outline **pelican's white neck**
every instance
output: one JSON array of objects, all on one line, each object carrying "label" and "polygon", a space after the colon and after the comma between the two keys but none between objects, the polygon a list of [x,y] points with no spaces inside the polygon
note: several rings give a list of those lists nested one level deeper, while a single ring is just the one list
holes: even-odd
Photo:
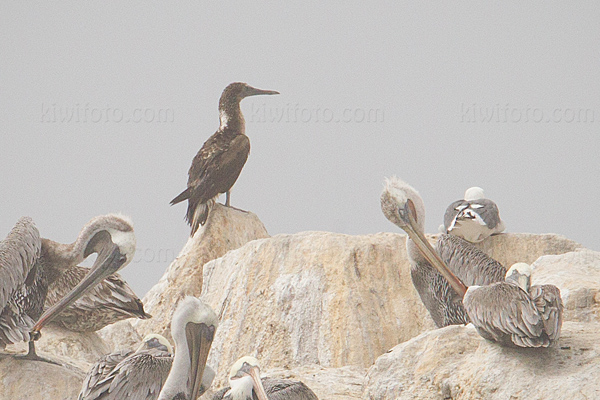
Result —
[{"label": "pelican's white neck", "polygon": [[234,400],[245,400],[252,399],[253,383],[253,379],[249,376],[245,376],[238,378],[229,380],[230,386],[231,388],[229,392],[229,399]]}]

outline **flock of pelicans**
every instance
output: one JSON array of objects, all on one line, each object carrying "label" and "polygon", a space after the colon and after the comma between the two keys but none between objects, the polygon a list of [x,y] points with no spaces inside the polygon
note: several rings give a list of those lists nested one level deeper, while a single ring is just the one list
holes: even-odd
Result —
[{"label": "flock of pelicans", "polygon": [[[462,199],[448,206],[435,249],[424,236],[425,204],[416,190],[398,178],[387,179],[381,198],[381,207],[385,216],[408,234],[407,246],[413,284],[437,327],[472,323],[483,338],[508,346],[529,347],[547,347],[560,336],[563,307],[559,289],[552,285],[530,286],[531,266],[520,262],[507,269],[473,245],[503,231],[504,226],[495,203],[485,198],[480,188],[470,188]],[[36,354],[35,344],[43,327],[51,323],[72,331],[91,332],[126,318],[150,318],[139,299],[117,272],[132,260],[136,245],[132,223],[126,216],[111,214],[93,218],[81,231],[73,244],[62,244],[41,237],[32,220],[22,217],[0,245],[0,348],[19,342],[29,342],[29,353],[13,357],[55,363]],[[103,357],[88,371],[78,400],[104,399],[175,400],[194,400],[209,388],[216,374],[206,363],[219,320],[210,307],[197,298],[188,296],[179,302],[171,320],[171,333],[175,343],[175,352],[164,336],[149,334],[136,351],[119,351]],[[224,91],[219,101],[220,127],[205,143],[192,162],[187,189],[171,201],[172,205],[188,199],[187,219],[193,235],[208,219],[211,208],[219,194],[226,193],[226,206],[230,205],[230,190],[245,164],[250,148],[239,103],[246,96],[279,93],[253,88],[244,83],[231,83]],[[258,360],[246,355],[231,367],[228,386],[216,392],[212,399],[252,400],[272,399],[313,400],[318,398],[303,382],[260,377]],[[98,255],[91,268],[80,267],[80,263],[94,253]]]}]

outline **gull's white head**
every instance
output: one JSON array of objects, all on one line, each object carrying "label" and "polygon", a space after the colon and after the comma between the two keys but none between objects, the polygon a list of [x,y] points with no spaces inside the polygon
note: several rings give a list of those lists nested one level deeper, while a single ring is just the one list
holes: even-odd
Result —
[{"label": "gull's white head", "polygon": [[513,264],[507,272],[505,276],[505,280],[514,282],[520,287],[527,292],[529,291],[530,283],[530,279],[532,272],[532,267],[528,264],[522,262]]},{"label": "gull's white head", "polygon": [[400,213],[404,208],[409,199],[413,202],[416,212],[417,222],[422,231],[424,231],[425,217],[425,209],[423,201],[421,197],[415,189],[407,183],[394,176],[385,180],[384,185],[384,189],[381,195],[381,208],[383,213],[386,217],[390,221],[401,228],[406,225],[405,221],[400,217]]},{"label": "gull's white head", "polygon": [[464,196],[464,200],[468,201],[472,201],[476,200],[485,199],[484,191],[482,188],[478,187],[472,187],[468,189],[467,189]]}]

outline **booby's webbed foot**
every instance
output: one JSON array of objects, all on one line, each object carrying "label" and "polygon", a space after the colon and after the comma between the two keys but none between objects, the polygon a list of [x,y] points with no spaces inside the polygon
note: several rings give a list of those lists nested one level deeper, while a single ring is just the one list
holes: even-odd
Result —
[{"label": "booby's webbed foot", "polygon": [[244,210],[231,206],[226,206],[228,207],[235,210],[245,213],[249,213],[249,211]]},{"label": "booby's webbed foot", "polygon": [[230,207],[231,207],[230,204],[230,191],[227,191],[226,194],[226,199],[225,206]]}]

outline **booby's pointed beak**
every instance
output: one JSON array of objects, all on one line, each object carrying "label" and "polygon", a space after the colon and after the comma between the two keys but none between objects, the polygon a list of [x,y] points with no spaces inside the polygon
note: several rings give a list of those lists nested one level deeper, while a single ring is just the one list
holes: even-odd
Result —
[{"label": "booby's pointed beak", "polygon": [[260,370],[258,366],[251,366],[247,372],[253,380],[255,392],[259,400],[269,400],[265,390],[262,383],[260,376]]},{"label": "booby's pointed beak", "polygon": [[75,302],[89,290],[95,286],[107,277],[117,272],[127,261],[125,257],[121,254],[118,246],[110,242],[99,252],[96,260],[90,271],[66,296],[53,306],[47,310],[37,321],[32,330],[32,340],[36,340],[40,337],[39,332],[46,324],[50,322],[61,312]]},{"label": "booby's pointed beak", "polygon": [[200,392],[202,385],[202,379],[211,345],[214,337],[216,327],[213,325],[207,325],[203,323],[197,323],[189,322],[186,326],[185,331],[187,340],[191,365],[189,379],[191,390],[191,399],[196,399]]},{"label": "booby's pointed beak", "polygon": [[416,245],[422,254],[429,262],[435,268],[446,278],[454,290],[463,298],[468,288],[452,273],[421,231],[418,225],[416,215],[416,210],[413,201],[408,199],[404,206],[404,209],[399,210],[400,217],[405,224],[403,228],[409,237]]},{"label": "booby's pointed beak", "polygon": [[257,95],[275,95],[280,94],[279,92],[272,90],[265,90],[259,89],[252,87],[248,86],[246,90],[244,98],[245,97]]}]

